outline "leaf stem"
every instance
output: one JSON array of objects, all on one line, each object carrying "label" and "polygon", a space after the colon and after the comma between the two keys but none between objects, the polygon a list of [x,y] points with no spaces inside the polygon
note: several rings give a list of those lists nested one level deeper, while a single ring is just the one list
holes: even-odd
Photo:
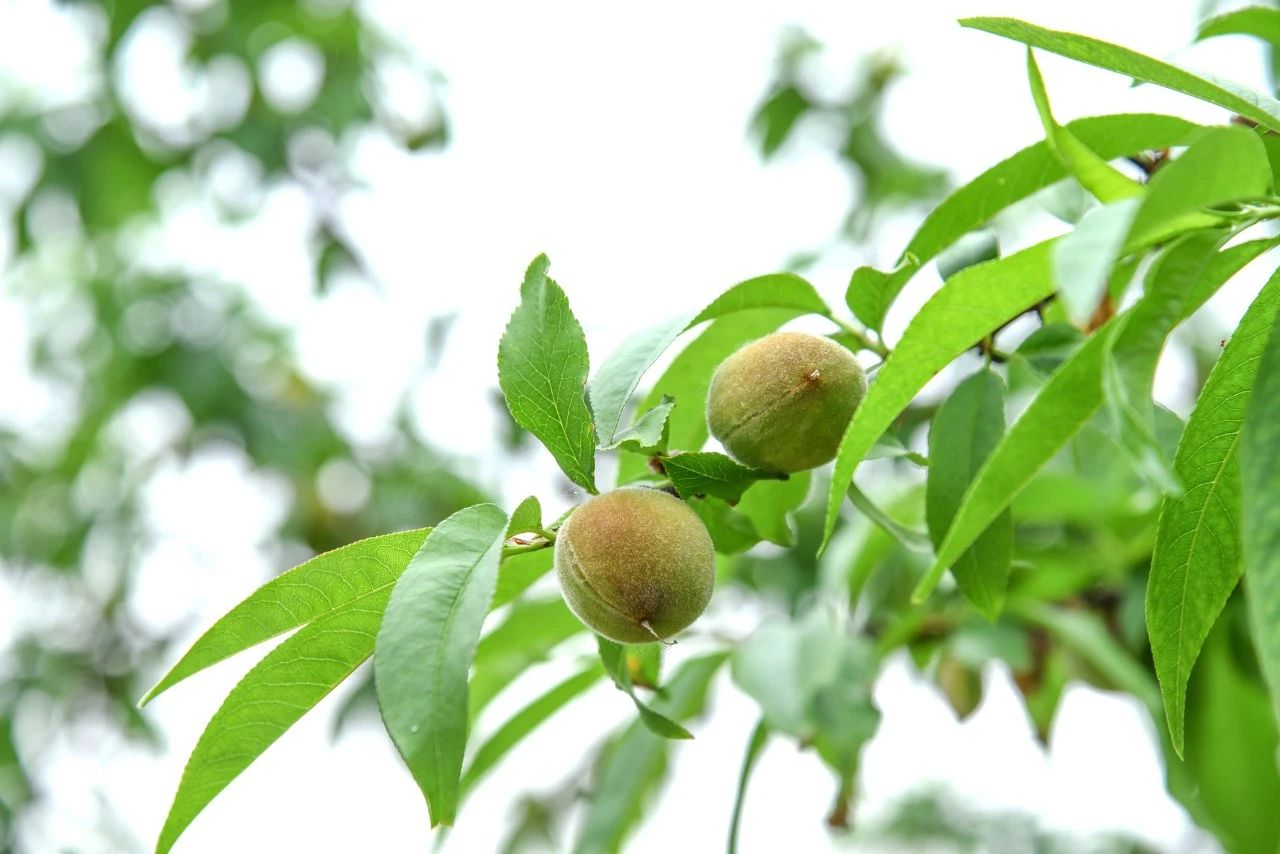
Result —
[{"label": "leaf stem", "polygon": [[861,330],[849,323],[834,315],[828,315],[829,319],[835,324],[861,348],[874,352],[883,358],[888,357],[890,350],[880,341],[872,338],[870,334]]}]

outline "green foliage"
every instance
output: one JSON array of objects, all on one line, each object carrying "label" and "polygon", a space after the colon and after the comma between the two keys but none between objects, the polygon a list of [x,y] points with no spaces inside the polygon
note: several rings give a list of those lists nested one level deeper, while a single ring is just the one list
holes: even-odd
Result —
[{"label": "green foliage", "polygon": [[1186,683],[1202,645],[1243,570],[1240,539],[1241,519],[1240,467],[1237,452],[1243,415],[1257,376],[1258,366],[1280,306],[1280,276],[1274,276],[1250,307],[1204,385],[1178,446],[1173,465],[1186,490],[1180,496],[1166,498],[1160,515],[1147,590],[1146,620],[1174,747],[1181,755]]},{"label": "green foliage", "polygon": [[[927,481],[926,504],[930,536],[935,548],[940,544],[972,479],[1001,438],[1005,427],[1005,388],[999,376],[989,369],[977,372],[960,384],[934,416],[929,437],[930,466]],[[962,593],[988,618],[994,620],[1002,608],[1012,559],[1013,525],[1011,513],[1007,507],[956,561],[950,568]]]},{"label": "green foliage", "polygon": [[[1004,19],[978,18],[963,23],[1026,43],[1032,96],[1046,135],[953,193],[927,216],[892,270],[856,269],[845,299],[854,318],[838,316],[800,276],[783,272],[745,280],[704,306],[639,332],[589,375],[587,341],[542,255],[531,264],[499,349],[499,383],[514,421],[541,442],[574,484],[594,494],[598,450],[617,451],[619,484],[646,483],[595,496],[548,524],[537,496],[524,499],[509,516],[479,495],[427,532],[424,528],[362,541],[317,557],[263,587],[214,625],[146,698],[236,652],[297,627],[228,697],[195,748],[159,844],[165,851],[208,801],[371,653],[382,720],[426,797],[433,823],[451,823],[464,796],[526,737],[608,675],[636,710],[560,789],[527,801],[514,837],[534,834],[554,847],[564,812],[582,803],[574,851],[620,851],[664,780],[676,742],[693,739],[716,672],[729,660],[734,687],[755,702],[759,720],[746,745],[728,837],[735,851],[752,773],[769,739],[786,739],[811,752],[833,775],[832,828],[849,825],[862,750],[880,724],[871,689],[887,657],[901,650],[929,674],[961,717],[981,700],[980,672],[992,661],[1009,667],[1042,739],[1072,679],[1133,696],[1158,720],[1170,792],[1230,850],[1274,850],[1280,821],[1252,805],[1280,795],[1275,711],[1280,705],[1280,636],[1277,632],[1280,375],[1280,275],[1272,275],[1215,361],[1186,425],[1152,399],[1157,364],[1172,333],[1235,275],[1280,242],[1257,226],[1280,217],[1274,183],[1280,104],[1103,42]],[[833,471],[776,476],[705,449],[711,375],[742,346],[808,314],[835,327],[821,345],[880,357],[867,392],[841,439]],[[816,44],[797,38],[783,52],[778,79],[754,119],[763,155],[774,156],[812,116],[843,119],[842,159],[863,178],[869,209],[932,198],[940,177],[885,150],[876,119],[895,66],[872,64],[847,102],[829,103],[802,83]],[[1138,113],[1058,123],[1030,48],[1048,50],[1224,105],[1262,127],[1200,127],[1176,118]],[[696,654],[597,638],[598,661],[581,661],[582,617],[602,633],[636,643],[682,631],[705,607],[714,585],[754,600],[766,616],[745,636],[723,628],[714,609],[688,632]],[[1041,191],[1100,202],[1065,214],[1066,234],[1022,249],[996,224]],[[546,661],[569,657],[574,669],[512,713],[467,754],[469,728],[492,714],[503,688]],[[892,346],[880,336],[886,314],[910,278],[932,259],[943,280]],[[1251,9],[1206,25],[1201,34],[1268,33],[1270,16]],[[630,603],[659,591],[662,607],[681,611],[670,626],[631,614]],[[637,521],[598,510],[617,497],[664,508]],[[565,601],[527,592],[551,567],[553,548]],[[698,576],[689,589],[663,586],[667,564]],[[677,345],[667,369],[637,396],[651,368]],[[1117,157],[1130,157],[1137,180],[1112,165]]]},{"label": "green foliage", "polygon": [[433,530],[392,591],[377,639],[374,666],[379,706],[386,728],[426,798],[433,825],[452,823],[456,813],[468,726],[467,681],[482,625],[495,589],[507,515],[494,505],[477,505],[452,515]]},{"label": "green foliage", "polygon": [[589,367],[586,340],[561,287],[546,275],[550,263],[544,255],[531,262],[521,287],[521,302],[507,326],[499,348],[499,382],[514,420],[545,444],[569,479],[590,492],[596,492],[594,479],[596,435],[584,392]]},{"label": "green foliage", "polygon": [[1270,686],[1273,707],[1280,715],[1280,521],[1276,517],[1280,504],[1280,436],[1280,326],[1273,326],[1257,370],[1257,378],[1240,430],[1238,452],[1241,476],[1242,510],[1241,534],[1251,627],[1261,669]]}]

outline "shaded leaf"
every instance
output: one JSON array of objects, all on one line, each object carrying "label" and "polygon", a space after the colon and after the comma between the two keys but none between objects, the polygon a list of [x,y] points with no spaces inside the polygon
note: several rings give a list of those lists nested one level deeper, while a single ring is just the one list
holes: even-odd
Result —
[{"label": "shaded leaf", "polygon": [[607,449],[621,449],[635,453],[652,455],[665,451],[668,440],[667,422],[674,405],[673,399],[664,395],[658,405],[640,415],[630,427],[617,433],[612,444],[603,446]]},{"label": "shaded leaf", "polygon": [[600,666],[593,664],[562,681],[534,700],[514,715],[477,748],[462,777],[461,788],[464,796],[522,740],[562,708],[584,693],[599,681],[604,674]]},{"label": "shaded leaf", "polygon": [[496,584],[507,517],[497,506],[481,504],[457,512],[437,526],[393,590],[377,640],[374,662],[375,680],[381,714],[387,730],[426,799],[433,826],[452,823],[458,803],[460,778],[468,728],[467,678],[481,630]]},{"label": "shaded leaf", "polygon": [[1239,454],[1242,476],[1242,541],[1250,622],[1261,669],[1270,689],[1273,706],[1280,715],[1280,517],[1280,453],[1276,453],[1280,445],[1280,326],[1273,326],[1266,349],[1261,360],[1240,433]]},{"label": "shaded leaf", "polygon": [[743,807],[745,802],[745,796],[750,777],[767,742],[770,734],[768,726],[763,719],[754,727],[748,742],[737,784],[733,809],[731,814],[729,838],[727,849],[729,854],[736,854]]},{"label": "shaded leaf", "polygon": [[810,472],[795,472],[786,480],[773,480],[756,482],[743,496],[734,509],[748,519],[756,534],[762,539],[788,548],[796,544],[796,536],[791,518],[794,513],[807,499],[811,482]]},{"label": "shaded leaf", "polygon": [[[956,388],[934,416],[929,436],[929,454],[932,461],[926,485],[926,516],[930,538],[935,547],[940,545],[969,484],[1005,432],[1004,386],[999,376],[990,370],[982,370],[969,377]],[[1013,547],[1013,524],[1011,511],[1006,507],[950,568],[961,592],[986,618],[994,620],[1002,607],[1011,566]]]},{"label": "shaded leaf", "polygon": [[687,452],[663,458],[663,469],[682,497],[713,496],[732,502],[738,501],[746,490],[756,482],[762,480],[786,480],[788,475],[745,467],[723,454],[712,452]]},{"label": "shaded leaf", "polygon": [[616,686],[631,698],[645,727],[656,735],[669,739],[693,739],[692,735],[688,730],[642,701],[636,694],[627,664],[627,658],[623,645],[597,635],[600,658],[605,670],[612,678]]},{"label": "shaded leaf", "polygon": [[933,551],[928,534],[900,523],[895,520],[859,489],[856,484],[849,485],[848,494],[851,502],[861,514],[892,537],[901,545],[911,551],[922,554],[929,554]]},{"label": "shaded leaf", "polygon": [[555,647],[584,630],[583,625],[568,608],[560,596],[542,601],[520,601],[514,604],[504,620],[481,639],[476,647],[469,686],[468,712],[473,721],[493,698],[529,668],[544,660]]}]

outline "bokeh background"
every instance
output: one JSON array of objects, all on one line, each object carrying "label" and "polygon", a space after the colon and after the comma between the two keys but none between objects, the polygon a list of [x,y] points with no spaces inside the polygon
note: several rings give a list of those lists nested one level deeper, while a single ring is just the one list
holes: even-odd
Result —
[{"label": "bokeh background", "polygon": [[[583,2],[432,4],[395,0],[0,1],[0,850],[147,851],[160,827],[186,756],[207,719],[258,651],[227,661],[137,712],[133,703],[202,628],[264,580],[312,554],[364,536],[431,523],[472,502],[540,495],[551,519],[576,498],[547,455],[511,424],[496,389],[496,345],[529,259],[546,251],[586,331],[596,365],[631,331],[702,304],[735,281],[781,268],[799,269],[836,305],[857,263],[891,264],[922,216],[944,192],[1041,135],[1023,75],[1021,47],[956,27],[960,14],[1009,14],[1098,36],[1262,86],[1267,65],[1254,43],[1233,38],[1188,48],[1205,3],[896,2],[891,4],[660,2],[631,7]],[[876,686],[885,722],[866,751],[853,831],[829,834],[830,780],[814,757],[778,740],[768,747],[746,804],[743,851],[906,850],[927,836],[943,851],[999,839],[1002,851],[1057,844],[1068,850],[1215,850],[1166,792],[1151,720],[1135,699],[1072,684],[1042,745],[1004,666],[986,668],[981,704],[965,722],[903,656]],[[380,730],[364,671],[285,736],[206,810],[179,844],[182,851],[422,851],[434,841],[421,798]],[[632,713],[603,687],[544,727],[475,793],[444,850],[491,851],[512,843],[545,850],[548,806],[576,792],[592,741]],[[679,750],[669,785],[632,843],[634,850],[715,851],[723,845],[740,758],[755,712],[722,678],[695,742]],[[1216,109],[1047,56],[1042,62],[1059,118],[1141,109],[1221,122]],[[1161,361],[1157,398],[1185,416],[1206,363],[1258,282],[1248,274],[1218,297]],[[1002,239],[1021,242],[1067,227],[1043,211],[1025,209],[1005,223]],[[932,269],[917,277],[889,317],[889,341],[939,282]],[[514,684],[493,706],[496,722],[557,674],[555,661]],[[750,629],[756,618],[746,601],[725,619]]]}]

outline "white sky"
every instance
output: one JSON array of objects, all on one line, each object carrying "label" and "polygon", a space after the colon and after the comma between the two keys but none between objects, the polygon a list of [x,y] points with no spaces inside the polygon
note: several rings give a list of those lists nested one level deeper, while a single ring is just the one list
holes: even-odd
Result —
[{"label": "white sky", "polygon": [[[344,202],[344,211],[384,290],[344,289],[315,305],[307,257],[290,250],[306,221],[306,202],[292,189],[273,190],[251,228],[215,228],[197,206],[177,203],[152,250],[242,281],[267,314],[299,327],[297,346],[308,372],[341,389],[344,421],[357,435],[373,436],[411,383],[421,422],[432,440],[470,460],[511,502],[533,491],[555,503],[549,460],[530,472],[499,472],[484,462],[493,442],[496,343],[528,260],[545,250],[587,333],[595,364],[637,327],[701,304],[735,281],[775,269],[794,252],[824,243],[849,205],[847,177],[818,146],[800,144],[764,168],[745,137],[745,124],[768,79],[781,27],[799,23],[826,44],[831,80],[844,81],[857,58],[878,47],[896,49],[911,72],[891,95],[886,131],[908,155],[948,167],[958,184],[1040,135],[1017,45],[955,26],[961,14],[1006,14],[1095,35],[1256,84],[1262,77],[1257,53],[1230,39],[1188,51],[1196,4],[1087,2],[885,3],[654,3],[630,7],[586,2],[433,4],[370,0],[372,13],[445,74],[453,142],[443,153],[411,158],[374,141],[362,142],[357,162],[369,188]],[[964,726],[903,661],[894,661],[877,687],[885,723],[865,754],[861,811],[868,816],[927,781],[945,780],[978,805],[1030,809],[1051,826],[1082,832],[1127,828],[1167,851],[1208,846],[1165,793],[1150,722],[1133,701],[1077,687],[1065,697],[1048,755],[1036,747],[1006,672],[991,670],[983,708]],[[329,747],[329,701],[290,732],[197,818],[178,850],[422,851],[431,839],[421,798],[378,729],[366,726]],[[190,616],[202,627],[245,594],[268,570],[258,543],[270,524],[270,494],[234,456],[213,451],[165,473],[155,488],[162,547],[142,569],[135,611],[159,625]],[[209,715],[251,662],[242,655],[175,689],[148,708],[170,745],[160,757],[117,749],[111,735],[63,737],[44,775],[54,793],[44,843],[110,851],[116,843],[85,835],[105,805],[145,846],[159,829],[186,756]],[[722,846],[742,750],[754,721],[752,705],[720,679],[711,716],[679,754],[671,787],[632,850],[714,851]],[[491,851],[517,791],[549,788],[576,765],[592,734],[631,714],[619,694],[601,689],[553,721],[519,749],[464,810],[450,850]],[[834,846],[822,825],[832,785],[816,758],[777,742],[766,752],[747,799],[743,851],[824,851]],[[1058,119],[1125,110],[1166,111],[1205,121],[1222,121],[1221,112],[1186,98],[1044,56],[1042,64]],[[0,0],[0,55],[38,80],[65,59],[49,47],[58,32],[42,3]],[[812,272],[814,284],[836,306],[855,262],[892,262],[917,222],[893,221],[865,259],[851,250]],[[418,383],[423,326],[430,315],[460,314],[440,371]],[[246,511],[234,537],[209,538],[189,522],[205,509],[244,507],[246,490],[269,496],[256,520]],[[1185,358],[1162,364],[1160,397],[1185,411]],[[890,318],[891,337],[936,283],[921,275]],[[1256,281],[1244,281],[1213,304],[1225,326]],[[530,693],[524,683],[492,707],[498,716]]]}]

